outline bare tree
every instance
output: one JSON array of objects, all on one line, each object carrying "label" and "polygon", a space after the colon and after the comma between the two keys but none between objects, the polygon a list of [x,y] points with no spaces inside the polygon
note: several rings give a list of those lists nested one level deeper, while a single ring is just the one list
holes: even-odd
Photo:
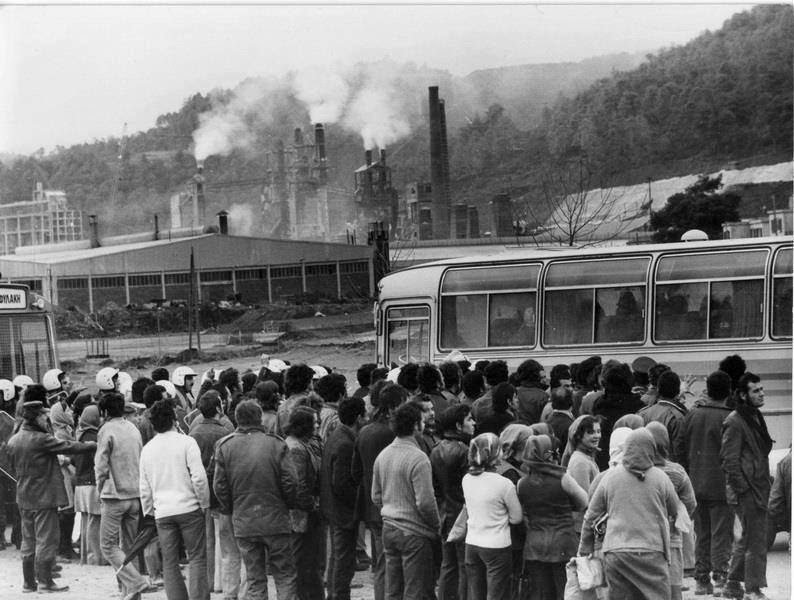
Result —
[{"label": "bare tree", "polygon": [[607,178],[601,175],[584,154],[576,157],[549,162],[542,171],[539,192],[524,203],[527,220],[539,225],[528,233],[536,244],[554,244],[583,247],[597,244],[617,238],[629,227],[630,221],[625,218],[627,212],[621,201],[623,195],[620,190],[608,184]]}]

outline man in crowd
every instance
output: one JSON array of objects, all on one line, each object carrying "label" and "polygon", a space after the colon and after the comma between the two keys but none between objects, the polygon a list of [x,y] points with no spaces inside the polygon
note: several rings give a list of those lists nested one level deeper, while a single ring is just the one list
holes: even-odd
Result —
[{"label": "man in crowd", "polygon": [[8,441],[7,450],[11,463],[11,470],[16,474],[17,480],[16,498],[21,517],[22,527],[21,555],[24,581],[23,592],[66,592],[69,586],[59,586],[52,580],[59,534],[58,507],[68,503],[57,454],[91,453],[97,448],[94,442],[83,443],[56,439],[50,431],[45,387],[31,384],[26,391],[22,411],[23,423],[20,430]]},{"label": "man in crowd", "polygon": [[774,442],[769,435],[765,420],[759,409],[764,403],[764,393],[760,378],[751,372],[746,372],[740,378],[737,385],[736,408],[723,422],[722,448],[720,455],[726,480],[728,503],[732,505],[742,526],[742,535],[733,545],[724,594],[728,598],[742,598],[741,581],[745,583],[744,600],[769,600],[760,590],[767,586],[766,575],[766,535],[768,502],[771,487],[769,473],[768,457]]},{"label": "man in crowd", "polygon": [[418,447],[415,436],[421,434],[423,426],[421,410],[411,402],[399,407],[394,413],[393,426],[396,439],[378,455],[374,463],[372,491],[372,499],[375,505],[380,506],[383,523],[383,543],[386,560],[386,597],[391,598],[414,598],[418,600],[426,600],[434,597],[434,573],[433,544],[439,540],[441,525],[433,488],[431,464],[427,455]]},{"label": "man in crowd", "polygon": [[[144,514],[154,515],[163,556],[163,576],[167,598],[199,600],[209,600],[210,594],[207,576],[206,535],[204,511],[209,508],[209,491],[208,482],[199,447],[194,439],[178,432],[176,424],[176,413],[173,404],[167,400],[160,400],[151,407],[151,422],[157,434],[144,448],[141,454],[139,483],[141,492],[141,501]],[[189,592],[186,588],[179,566],[179,553],[183,544],[189,563]]]},{"label": "man in crowd", "polygon": [[136,534],[140,510],[139,465],[142,445],[141,436],[136,426],[124,418],[125,401],[119,392],[110,391],[103,394],[99,406],[100,413],[106,420],[98,432],[95,462],[95,479],[101,503],[100,544],[102,555],[114,568],[123,588],[125,600],[136,600],[141,592],[156,591],[131,563],[122,566],[125,556],[125,549],[130,545]]},{"label": "man in crowd", "polygon": [[321,474],[321,509],[325,518],[330,525],[332,551],[330,561],[330,578],[329,595],[336,600],[350,600],[350,586],[356,567],[356,542],[358,531],[358,522],[355,515],[355,504],[357,493],[357,485],[351,474],[351,466],[357,435],[365,420],[365,407],[363,399],[353,398],[345,398],[339,404],[338,416],[339,422],[327,439],[323,452]]},{"label": "man in crowd", "polygon": [[[688,411],[680,399],[681,382],[679,376],[671,369],[659,375],[657,387],[659,397],[654,404],[641,409],[638,413],[646,425],[652,421],[658,422],[664,425],[667,430],[671,444],[679,437],[679,432],[682,427]],[[677,448],[673,444],[671,460],[675,462],[680,462]]]},{"label": "man in crowd", "polygon": [[292,549],[292,541],[289,508],[312,510],[312,504],[298,505],[294,499],[303,497],[310,498],[309,494],[298,494],[296,480],[285,442],[277,436],[265,433],[261,423],[261,409],[255,401],[246,400],[239,403],[234,413],[238,426],[234,433],[219,441],[216,447],[216,465],[213,486],[221,512],[232,515],[233,529],[246,567],[248,588],[247,600],[265,600],[267,596],[267,572],[273,575],[279,600],[296,598],[297,591],[296,572]]},{"label": "man in crowd", "polygon": [[697,595],[705,595],[714,592],[721,593],[725,583],[733,533],[733,514],[727,502],[725,480],[720,461],[720,452],[722,444],[722,423],[731,411],[725,404],[731,393],[731,378],[723,371],[715,371],[709,375],[706,381],[706,399],[697,403],[685,418],[678,437],[674,441],[676,454],[690,476],[697,502],[694,518],[696,539],[695,556],[695,578]]}]

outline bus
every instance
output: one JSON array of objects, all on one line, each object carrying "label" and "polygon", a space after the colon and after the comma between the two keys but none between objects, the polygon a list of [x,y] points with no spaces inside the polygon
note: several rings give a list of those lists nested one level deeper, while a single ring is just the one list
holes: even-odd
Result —
[{"label": "bus", "polygon": [[735,240],[703,241],[602,248],[517,248],[492,256],[449,259],[415,266],[389,274],[380,281],[378,301],[374,309],[378,364],[399,366],[408,362],[443,361],[454,349],[464,353],[469,361],[503,359],[514,370],[523,359],[534,358],[549,371],[556,364],[578,363],[594,355],[630,363],[641,355],[666,364],[682,376],[692,374],[699,380],[692,390],[697,394],[704,389],[706,377],[726,355],[740,354],[750,370],[762,378],[766,396],[764,412],[777,448],[788,447],[791,439],[792,373],[792,238],[770,237]]},{"label": "bus", "polygon": [[27,285],[0,283],[0,377],[11,380],[16,376],[22,374],[28,375],[35,381],[40,381],[44,373],[58,365],[52,313],[46,308],[44,299],[30,291]]}]

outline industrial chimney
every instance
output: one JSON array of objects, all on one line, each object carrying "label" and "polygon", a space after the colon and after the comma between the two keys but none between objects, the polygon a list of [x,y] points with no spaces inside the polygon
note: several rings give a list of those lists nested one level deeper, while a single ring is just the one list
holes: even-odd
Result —
[{"label": "industrial chimney", "polygon": [[372,165],[372,150],[366,150],[365,153],[365,163],[368,168]]},{"label": "industrial chimney", "polygon": [[449,184],[448,178],[449,170],[447,148],[447,138],[444,102],[438,96],[438,86],[429,86],[430,161],[431,182],[432,190],[432,227],[434,239],[448,239],[450,235],[450,217]]},{"label": "industrial chimney", "polygon": [[93,214],[88,216],[88,220],[90,239],[90,248],[96,248],[100,246],[99,242],[98,233],[98,222],[97,215]]},{"label": "industrial chimney", "polygon": [[204,210],[205,200],[203,184],[204,183],[203,170],[203,161],[199,160],[197,163],[197,172],[194,176],[194,188],[192,201],[193,207],[193,227],[197,227],[202,226],[204,219]]},{"label": "industrial chimney", "polygon": [[384,149],[380,149],[380,162],[382,166],[386,166],[386,150]]},{"label": "industrial chimney", "polygon": [[217,213],[219,229],[219,233],[222,235],[228,235],[228,217],[229,213],[225,210],[221,210],[221,211]]},{"label": "industrial chimney", "polygon": [[317,123],[315,126],[315,140],[316,154],[319,164],[319,174],[318,178],[321,184],[325,184],[327,181],[327,161],[326,156],[325,133],[323,123]]}]

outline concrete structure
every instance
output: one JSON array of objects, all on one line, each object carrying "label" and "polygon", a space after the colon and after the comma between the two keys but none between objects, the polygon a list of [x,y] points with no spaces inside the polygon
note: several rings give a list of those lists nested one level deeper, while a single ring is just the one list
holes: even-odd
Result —
[{"label": "concrete structure", "polygon": [[748,218],[735,222],[723,223],[723,239],[752,238],[771,236],[791,236],[794,232],[794,224],[792,216],[792,196],[788,200],[788,206],[766,211],[766,215],[753,218]]},{"label": "concrete structure", "polygon": [[383,223],[390,236],[394,236],[398,222],[398,194],[392,185],[391,174],[391,169],[386,163],[386,150],[380,149],[379,160],[373,162],[373,150],[365,150],[365,164],[358,168],[354,174],[355,190],[354,195],[356,203],[354,225],[357,239],[361,239],[368,234],[370,223]]},{"label": "concrete structure", "polygon": [[0,204],[0,240],[2,240],[2,254],[12,253],[16,247],[73,241],[83,239],[83,216],[81,211],[69,209],[65,192],[60,190],[44,190],[41,182],[37,182],[31,201],[5,204]]},{"label": "concrete structure", "polygon": [[[119,305],[139,304],[162,300],[187,301],[191,281],[189,268],[191,248],[194,253],[197,276],[197,294],[200,302],[238,298],[245,303],[268,303],[291,300],[304,293],[330,298],[371,296],[374,290],[372,247],[365,246],[241,237],[216,234],[199,234],[189,230],[173,233],[172,239],[153,240],[151,233],[100,240],[101,247],[91,248],[88,240],[54,247],[40,247],[12,255],[0,256],[2,280],[27,284],[54,304],[79,307],[92,312],[111,301]],[[172,232],[163,232],[168,237]]]}]

